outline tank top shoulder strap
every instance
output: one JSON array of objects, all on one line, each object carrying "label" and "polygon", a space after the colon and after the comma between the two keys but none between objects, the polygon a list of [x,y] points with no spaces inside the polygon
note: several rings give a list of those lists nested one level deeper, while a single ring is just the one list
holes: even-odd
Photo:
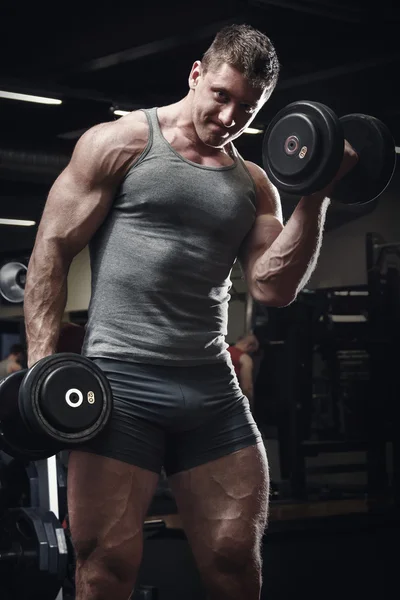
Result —
[{"label": "tank top shoulder strap", "polygon": [[164,144],[157,116],[158,107],[154,107],[149,109],[142,109],[146,116],[148,121],[149,127],[149,138],[150,146],[154,148],[161,148]]},{"label": "tank top shoulder strap", "polygon": [[235,145],[231,142],[230,144],[231,148],[231,153],[235,156],[237,164],[238,164],[241,171],[244,175],[246,177],[249,179],[253,188],[256,197],[257,193],[256,186],[253,177],[250,172],[248,168],[244,159],[238,151]]}]

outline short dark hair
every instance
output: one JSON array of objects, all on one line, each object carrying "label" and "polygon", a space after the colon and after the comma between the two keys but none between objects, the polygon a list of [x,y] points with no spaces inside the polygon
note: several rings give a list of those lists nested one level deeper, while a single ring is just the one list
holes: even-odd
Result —
[{"label": "short dark hair", "polygon": [[23,345],[19,344],[14,344],[10,347],[9,352],[9,354],[23,354],[25,353],[25,349]]},{"label": "short dark hair", "polygon": [[273,88],[276,84],[279,73],[279,63],[276,51],[270,39],[264,34],[251,26],[244,24],[234,24],[225,27],[218,32],[210,46],[203,56],[202,63],[205,72],[226,63],[240,71],[255,88]]}]

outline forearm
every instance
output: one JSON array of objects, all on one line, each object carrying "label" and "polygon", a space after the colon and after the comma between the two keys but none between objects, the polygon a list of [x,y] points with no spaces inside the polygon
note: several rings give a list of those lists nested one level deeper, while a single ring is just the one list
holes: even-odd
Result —
[{"label": "forearm", "polygon": [[67,278],[70,262],[64,259],[53,242],[39,242],[35,247],[30,260],[27,276],[24,299],[24,311],[27,343],[28,349],[28,366],[32,366],[36,362],[45,356],[52,354],[56,351],[62,317],[64,313],[67,299]]},{"label": "forearm", "polygon": [[301,199],[282,231],[264,253],[259,256],[253,267],[252,280],[256,299],[267,304],[284,306],[294,300],[297,294],[306,284],[315,268],[321,247],[323,231],[327,209],[330,201],[322,195],[315,195],[311,197],[305,197]]}]

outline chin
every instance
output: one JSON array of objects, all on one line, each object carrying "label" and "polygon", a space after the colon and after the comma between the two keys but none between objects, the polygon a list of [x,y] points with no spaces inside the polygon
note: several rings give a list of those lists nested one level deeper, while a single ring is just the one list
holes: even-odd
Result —
[{"label": "chin", "polygon": [[220,146],[221,145],[221,141],[217,137],[212,135],[211,136],[209,132],[202,132],[202,134],[198,135],[199,138],[203,144],[207,146],[216,148]]},{"label": "chin", "polygon": [[207,137],[209,138],[202,140],[204,144],[210,147],[215,148],[219,148],[223,146],[224,144],[224,142],[219,139],[217,140],[214,138]]},{"label": "chin", "polygon": [[204,122],[200,122],[197,126],[195,125],[196,132],[198,137],[202,143],[210,147],[217,148],[223,146],[226,142],[221,136],[219,132],[211,129],[207,120]]},{"label": "chin", "polygon": [[202,139],[203,143],[204,143],[208,146],[215,148],[220,148],[224,146],[229,140],[225,138],[218,134],[213,134],[208,132]]}]

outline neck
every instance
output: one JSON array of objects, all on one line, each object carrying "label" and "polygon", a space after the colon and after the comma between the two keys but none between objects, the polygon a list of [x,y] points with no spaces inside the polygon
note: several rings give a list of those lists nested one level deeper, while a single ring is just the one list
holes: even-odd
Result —
[{"label": "neck", "polygon": [[186,97],[176,103],[162,107],[158,111],[160,122],[164,128],[176,131],[176,134],[187,141],[189,147],[195,150],[202,156],[215,156],[222,153],[231,156],[230,147],[230,143],[223,147],[215,148],[204,144],[198,136],[193,123],[192,116],[192,96],[193,92],[189,91]]}]

